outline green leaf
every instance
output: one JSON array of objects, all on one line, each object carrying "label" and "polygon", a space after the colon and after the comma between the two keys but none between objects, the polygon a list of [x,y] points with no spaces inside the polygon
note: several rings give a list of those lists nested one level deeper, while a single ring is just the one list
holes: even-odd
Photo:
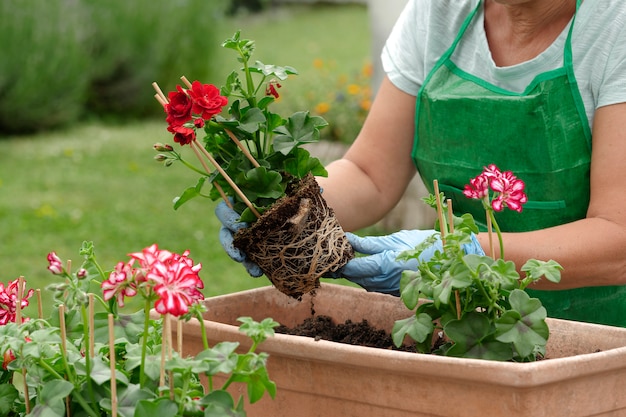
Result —
[{"label": "green leaf", "polygon": [[303,178],[309,173],[315,176],[327,176],[328,173],[319,159],[310,157],[310,153],[305,149],[297,148],[290,154],[293,156],[284,160],[284,170],[299,179]]},{"label": "green leaf", "polygon": [[12,410],[13,404],[19,397],[19,394],[15,386],[9,383],[5,383],[0,385],[0,416],[4,417],[9,415],[9,412]]},{"label": "green leaf", "polygon": [[203,397],[200,401],[205,407],[204,417],[245,417],[246,413],[242,410],[236,409],[232,395],[226,391],[222,390],[216,390]]},{"label": "green leaf", "polygon": [[529,260],[522,266],[521,271],[526,272],[528,276],[532,278],[532,281],[538,281],[543,275],[550,281],[556,283],[560,282],[561,276],[562,266],[553,260],[543,261],[532,259]]},{"label": "green leaf", "polygon": [[192,199],[201,195],[201,191],[202,187],[205,183],[206,177],[201,177],[196,185],[196,186],[185,189],[181,195],[174,200],[174,209],[176,210],[185,203]]},{"label": "green leaf", "polygon": [[239,129],[244,131],[248,133],[253,133],[259,130],[261,124],[265,124],[266,120],[265,116],[259,108],[253,107],[255,108],[247,108],[243,114],[240,120]]},{"label": "green leaf", "polygon": [[329,125],[324,119],[318,116],[310,116],[308,112],[298,112],[288,118],[285,125],[278,127],[273,131],[278,134],[274,139],[273,146],[275,151],[283,153],[285,155],[289,154],[294,148],[301,144],[308,143],[318,142],[320,137],[319,129]]},{"label": "green leaf", "polygon": [[213,375],[220,373],[230,374],[237,367],[238,361],[238,357],[236,350],[240,344],[236,342],[220,342],[211,348],[204,350],[197,355],[196,354],[195,360],[199,363],[193,368],[194,372],[200,371]]},{"label": "green leaf", "polygon": [[408,335],[414,340],[419,343],[426,341],[432,334],[434,330],[434,326],[431,317],[423,312],[417,315],[413,315],[409,318],[396,321],[392,329],[392,337],[394,344],[399,348],[403,343],[405,336]]},{"label": "green leaf", "polygon": [[493,338],[494,329],[489,319],[484,315],[477,312],[470,312],[458,319],[448,321],[444,326],[444,333],[455,343],[445,354],[451,356],[481,359],[506,361],[512,358],[512,350],[510,345],[498,341]]},{"label": "green leaf", "polygon": [[255,321],[250,317],[239,317],[237,320],[242,323],[238,329],[253,340],[255,344],[260,344],[268,338],[275,336],[274,328],[279,326],[281,324],[270,318],[266,318],[259,322]]},{"label": "green leaf", "polygon": [[545,321],[546,315],[546,311],[539,300],[535,298],[530,298],[526,292],[516,289],[511,292],[510,301],[512,310],[505,312],[496,322],[496,339],[502,342],[512,343],[519,356],[525,358],[545,347],[549,334],[549,329]]},{"label": "green leaf", "polygon": [[403,270],[400,283],[401,293],[401,298],[406,307],[410,310],[415,309],[419,301],[420,295],[421,271]]},{"label": "green leaf", "polygon": [[146,399],[138,401],[136,407],[134,414],[134,417],[145,417],[168,416],[176,416],[178,413],[178,404],[166,397],[159,397],[161,398],[150,399]]},{"label": "green leaf", "polygon": [[260,61],[256,61],[254,65],[250,66],[250,72],[262,73],[265,77],[273,75],[281,80],[287,79],[289,75],[294,75],[299,74],[295,68],[288,66],[282,67],[274,65],[268,65],[264,64]]},{"label": "green leaf", "polygon": [[[142,389],[136,384],[131,384],[131,385],[119,387],[117,392],[118,396],[118,415],[121,417],[134,417],[136,405],[142,400],[157,398],[156,395],[146,389]],[[100,400],[99,404],[103,408],[110,411],[112,406],[111,403],[111,399],[107,397]]]},{"label": "green leaf", "polygon": [[283,194],[283,189],[281,185],[282,177],[278,172],[272,171],[268,171],[266,167],[261,166],[250,170],[237,176],[236,182],[240,188],[250,200],[255,200],[259,198],[280,198]]}]

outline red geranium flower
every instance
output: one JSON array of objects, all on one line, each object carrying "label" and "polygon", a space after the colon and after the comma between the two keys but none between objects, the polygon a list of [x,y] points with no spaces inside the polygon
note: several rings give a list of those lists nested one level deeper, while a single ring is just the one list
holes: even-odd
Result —
[{"label": "red geranium flower", "polygon": [[221,96],[218,88],[211,84],[203,84],[198,81],[194,81],[191,88],[188,93],[193,102],[192,107],[192,112],[201,116],[205,121],[222,111],[222,107],[228,103],[227,97]]},{"label": "red geranium flower", "polygon": [[179,126],[184,124],[192,118],[192,102],[190,98],[182,87],[177,86],[177,91],[169,92],[168,97],[169,103],[165,105],[164,109],[167,114],[166,120],[169,125]]},{"label": "red geranium flower", "polygon": [[196,137],[195,129],[187,127],[183,125],[175,126],[170,124],[167,129],[167,130],[174,134],[174,141],[182,145],[190,144]]}]

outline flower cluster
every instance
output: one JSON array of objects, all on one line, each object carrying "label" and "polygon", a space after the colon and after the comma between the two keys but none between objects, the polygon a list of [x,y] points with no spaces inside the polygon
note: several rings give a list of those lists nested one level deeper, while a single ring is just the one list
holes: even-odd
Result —
[{"label": "flower cluster", "polygon": [[[203,295],[200,291],[204,286],[197,273],[201,270],[201,264],[194,265],[193,260],[188,257],[190,251],[185,251],[182,255],[158,249],[158,245],[154,244],[139,252],[130,254],[130,262],[119,262],[106,280],[101,283],[104,301],[115,299],[120,307],[124,306],[126,297],[134,297],[138,292],[138,288],[143,287],[145,295],[151,291],[158,296],[154,306],[156,311],[162,314],[168,313],[178,317],[189,312],[189,306],[203,299]],[[140,264],[135,268],[135,263]]]},{"label": "flower cluster", "polygon": [[500,212],[505,207],[518,212],[522,212],[522,205],[527,202],[527,197],[524,191],[525,185],[523,181],[519,179],[510,171],[501,172],[495,164],[491,164],[484,168],[484,171],[476,177],[470,180],[470,184],[466,185],[463,192],[466,197],[476,199],[480,199],[489,203],[490,188],[494,193],[494,197],[490,203],[493,210]]},{"label": "flower cluster", "polygon": [[[501,211],[505,206],[520,213],[527,198],[523,191],[525,184],[509,171],[502,172],[492,163],[463,189],[467,198],[482,200],[487,217],[490,256],[465,252],[464,245],[471,242],[479,231],[471,214],[465,213],[460,217],[453,215],[451,205],[445,203],[443,193],[439,193],[436,181],[434,187],[437,193],[423,200],[438,211],[440,233],[432,236],[412,250],[403,252],[397,259],[404,260],[419,259],[417,270],[404,271],[400,285],[403,302],[413,313],[409,318],[397,321],[392,331],[393,342],[400,347],[407,335],[413,339],[419,352],[459,357],[522,362],[536,360],[544,355],[549,332],[545,319],[547,314],[539,299],[531,298],[524,290],[533,283],[545,278],[554,283],[559,282],[562,268],[557,262],[530,259],[518,269],[514,262],[505,260],[503,238],[494,216],[494,211]],[[500,255],[497,259],[491,243],[492,224],[495,229],[500,245]],[[435,244],[441,245],[428,260],[422,262],[421,253]],[[440,339],[433,346],[438,334]],[[523,278],[518,271],[525,273]],[[490,201],[490,192],[494,194]]]},{"label": "flower cluster", "polygon": [[[167,130],[174,135],[174,141],[181,145],[190,145],[179,151],[170,145],[158,143],[153,147],[159,154],[154,158],[168,166],[178,161],[199,175],[200,179],[176,198],[174,205],[175,210],[192,198],[203,197],[215,200],[222,199],[231,201],[235,211],[242,215],[242,221],[252,224],[278,200],[284,196],[294,183],[310,175],[323,176],[328,175],[319,159],[313,157],[302,145],[319,141],[321,129],[329,124],[321,117],[310,115],[308,111],[297,111],[287,118],[273,111],[272,105],[278,98],[282,82],[298,72],[290,66],[278,66],[251,59],[255,46],[254,41],[241,38],[240,31],[224,41],[221,46],[237,53],[237,68],[229,74],[221,88],[181,77],[183,84],[165,95],[155,82],[156,100],[162,105],[166,114]],[[193,165],[184,154],[189,147],[202,166]],[[211,189],[207,193],[205,185]]]},{"label": "flower cluster", "polygon": [[174,141],[182,145],[189,144],[196,139],[196,128],[200,128],[204,127],[205,121],[210,119],[215,115],[220,113],[222,109],[228,102],[227,97],[221,96],[218,88],[211,84],[203,84],[198,81],[194,81],[188,90],[178,86],[176,91],[169,92],[168,97],[168,103],[164,103],[164,110],[167,114],[166,121],[168,124],[167,130],[174,135]]},{"label": "flower cluster", "polygon": [[[112,271],[105,272],[96,261],[92,242],[84,242],[80,250],[85,262],[74,272],[70,271],[72,262],[64,264],[55,252],[48,253],[48,270],[64,282],[48,285],[56,303],[51,316],[45,319],[39,296],[39,317],[25,319],[21,309],[27,306],[34,290],[24,290],[26,283],[23,278],[0,285],[0,353],[2,360],[0,371],[0,416],[48,415],[52,417],[113,415],[143,417],[157,416],[244,415],[242,394],[237,401],[225,390],[235,381],[247,385],[249,403],[257,402],[266,392],[275,397],[275,385],[269,378],[266,368],[267,354],[254,352],[258,345],[273,334],[277,323],[268,318],[259,323],[247,317],[240,318],[241,329],[252,341],[252,347],[245,353],[237,354],[238,343],[220,342],[211,347],[204,326],[200,326],[201,335],[192,337],[191,347],[182,347],[183,322],[193,319],[201,321],[206,310],[201,301],[203,284],[198,275],[202,265],[193,263],[188,251],[179,254],[159,249],[156,244],[129,254],[130,260],[118,263]],[[126,297],[143,297],[144,308],[130,314],[120,311]],[[178,345],[175,349],[172,334],[172,324],[178,325],[176,332]],[[212,379],[217,374],[227,379],[223,386]],[[182,357],[182,351],[198,352],[196,356]],[[102,295],[91,292],[96,283],[102,290]]]}]

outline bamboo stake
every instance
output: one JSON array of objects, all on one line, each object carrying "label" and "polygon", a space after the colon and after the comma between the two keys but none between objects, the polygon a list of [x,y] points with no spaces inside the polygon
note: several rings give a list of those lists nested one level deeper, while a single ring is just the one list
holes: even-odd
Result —
[{"label": "bamboo stake", "polygon": [[[449,232],[453,234],[455,229],[454,226],[454,218],[452,204],[452,199],[447,199],[448,216]],[[461,312],[460,293],[457,288],[455,291],[455,303],[457,314],[457,319],[461,319]]]},{"label": "bamboo stake", "polygon": [[[162,390],[165,384],[165,366],[167,346],[167,337],[162,337],[161,355],[160,374],[159,386]],[[169,320],[169,315],[170,314],[166,313],[162,315],[163,321],[163,332],[164,334],[167,328],[167,323]]]},{"label": "bamboo stake", "polygon": [[258,219],[262,216],[260,214],[241,190],[230,177],[222,168],[208,151],[195,140],[191,142],[192,147],[196,152],[196,154],[202,162],[202,158],[198,155],[198,151],[204,155],[211,163],[215,168],[224,178],[242,200]]},{"label": "bamboo stake", "polygon": [[163,93],[161,89],[156,82],[153,82],[152,85],[156,92],[156,96],[158,101],[168,104],[168,100],[164,93]]},{"label": "bamboo stake", "polygon": [[[172,318],[168,319],[166,336],[167,342],[168,360],[171,360],[173,356],[172,347],[173,346],[172,339],[172,328],[171,319]],[[174,400],[174,382],[173,373],[170,369],[168,372],[170,400]]]},{"label": "bamboo stake", "polygon": [[185,76],[181,76],[180,78],[187,87],[191,89],[192,88],[192,84]]},{"label": "bamboo stake", "polygon": [[438,181],[435,179],[433,182],[436,199],[437,207],[437,213],[439,221],[440,227],[440,233],[442,244],[445,245],[446,226],[444,220],[443,211],[441,203],[439,196],[439,190]]},{"label": "bamboo stake", "polygon": [[[65,316],[65,305],[61,304],[59,307],[59,324],[61,340],[61,353],[64,358],[67,358],[67,338]],[[66,414],[69,416],[70,404],[69,400],[69,396],[65,398],[65,402]],[[71,266],[70,260],[67,264],[68,273],[69,273]]]},{"label": "bamboo stake", "polygon": [[244,154],[253,165],[254,166],[258,168],[261,165],[254,158],[249,151],[238,139],[229,129],[225,129],[225,132]]},{"label": "bamboo stake", "polygon": [[[16,320],[15,322],[18,326],[22,324],[23,321],[22,316],[22,311],[21,307],[22,301],[22,296],[25,283],[24,282],[24,277],[20,276],[18,279],[17,297],[16,310]],[[28,385],[26,377],[26,369],[22,368],[23,385],[26,413],[29,414],[31,410],[31,406],[30,401]]]},{"label": "bamboo stake", "polygon": [[108,313],[108,325],[109,347],[110,365],[111,377],[110,381],[111,399],[111,417],[117,417],[117,395],[116,368],[115,347],[114,324],[114,318],[113,314]]}]

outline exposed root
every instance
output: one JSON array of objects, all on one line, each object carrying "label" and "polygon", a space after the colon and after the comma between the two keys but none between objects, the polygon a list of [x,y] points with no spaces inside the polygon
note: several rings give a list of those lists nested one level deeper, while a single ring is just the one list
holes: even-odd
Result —
[{"label": "exposed root", "polygon": [[240,230],[235,237],[235,245],[244,251],[251,260],[257,263],[270,280],[281,292],[298,299],[303,295],[319,287],[319,279],[327,273],[336,271],[348,262],[355,254],[335,216],[322,197],[316,181],[312,176],[307,176],[293,193],[278,202],[256,222],[249,228]]}]

